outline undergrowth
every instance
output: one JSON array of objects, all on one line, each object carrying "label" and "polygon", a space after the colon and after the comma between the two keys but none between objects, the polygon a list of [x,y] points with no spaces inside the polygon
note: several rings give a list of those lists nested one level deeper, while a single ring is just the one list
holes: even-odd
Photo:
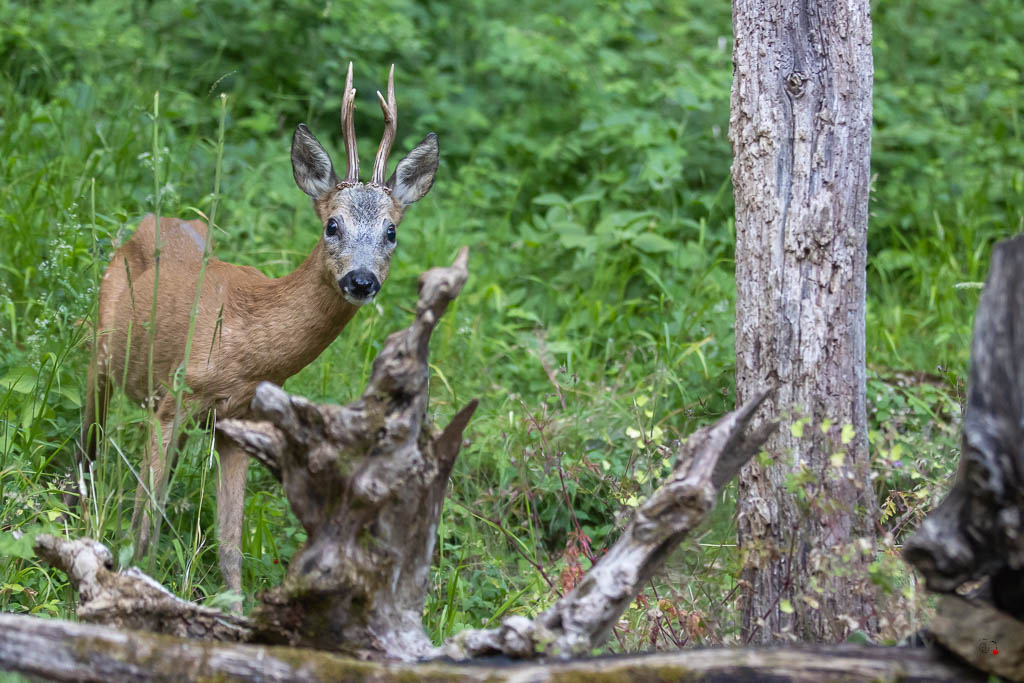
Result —
[{"label": "undergrowth", "polygon": [[[471,246],[470,280],[432,339],[432,412],[442,424],[472,396],[481,398],[445,504],[425,623],[435,639],[515,613],[533,614],[574,584],[669,468],[675,442],[733,406],[734,243],[727,129],[732,46],[728,3],[580,2],[497,4],[474,0],[424,3],[396,0],[365,6],[318,1],[220,0],[137,4],[0,1],[0,224],[0,610],[69,617],[73,600],[64,576],[34,561],[29,541],[40,530],[96,535],[124,559],[130,555],[128,524],[146,419],[141,408],[115,397],[89,515],[57,524],[80,419],[98,279],[114,248],[156,203],[167,216],[203,217],[217,200],[217,257],[281,276],[300,264],[321,233],[307,198],[293,184],[288,153],[292,128],[303,121],[341,158],[337,113],[347,60],[356,62],[357,124],[365,167],[382,125],[373,94],[395,62],[400,123],[396,159],[432,129],[439,135],[442,161],[434,189],[403,223],[389,281],[333,345],[285,386],[314,400],[342,403],[358,395],[385,335],[409,323],[419,271],[450,262],[459,245]],[[1013,0],[935,1],[874,8],[876,76],[867,330],[872,458],[883,535],[875,581],[895,597],[890,633],[907,625],[907,603],[919,610],[913,580],[896,560],[902,537],[941,496],[954,469],[971,319],[993,242],[1020,232],[1024,218],[1024,147],[1020,126],[1024,18]],[[609,645],[611,651],[735,642],[737,635],[734,489],[728,488],[711,521],[681,549],[624,616]],[[196,431],[175,470],[163,533],[149,569],[184,598],[216,602],[223,587],[216,564],[214,460],[208,438]],[[246,501],[244,584],[252,594],[279,582],[303,534],[271,476],[253,466]],[[220,93],[227,94],[221,189],[214,195]]]}]

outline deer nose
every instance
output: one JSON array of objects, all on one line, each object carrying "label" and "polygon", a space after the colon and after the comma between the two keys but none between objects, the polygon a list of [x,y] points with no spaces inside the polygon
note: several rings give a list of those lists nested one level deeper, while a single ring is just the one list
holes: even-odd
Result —
[{"label": "deer nose", "polygon": [[374,274],[366,270],[356,270],[348,273],[339,280],[339,285],[343,293],[352,299],[361,300],[365,300],[374,296],[380,290],[380,282]]}]

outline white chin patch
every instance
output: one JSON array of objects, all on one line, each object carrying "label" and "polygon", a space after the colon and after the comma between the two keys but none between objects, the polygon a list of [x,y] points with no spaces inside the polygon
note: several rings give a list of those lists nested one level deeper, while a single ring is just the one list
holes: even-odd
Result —
[{"label": "white chin patch", "polygon": [[343,297],[351,304],[358,306],[362,306],[369,303],[373,301],[376,295],[373,295],[360,299],[343,292]]}]

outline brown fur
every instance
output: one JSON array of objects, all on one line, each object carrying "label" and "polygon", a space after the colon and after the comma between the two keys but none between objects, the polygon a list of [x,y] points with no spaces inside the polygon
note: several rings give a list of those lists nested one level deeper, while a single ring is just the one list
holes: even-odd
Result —
[{"label": "brown fur", "polygon": [[[96,363],[89,380],[81,444],[87,459],[96,457],[96,425],[102,425],[111,386],[119,385],[130,398],[152,406],[159,431],[144,458],[133,523],[140,553],[148,543],[151,522],[143,505],[151,490],[158,501],[166,478],[167,439],[176,425],[174,397],[167,392],[172,376],[182,362],[203,251],[192,238],[195,233],[206,240],[206,225],[163,217],[160,222],[161,256],[158,270],[153,257],[156,233],[154,217],[146,216],[133,237],[117,251],[105,273],[100,290]],[[322,240],[298,269],[284,278],[270,279],[254,268],[229,264],[210,258],[203,282],[185,380],[192,393],[185,396],[185,409],[194,416],[245,417],[258,383],[265,380],[280,384],[313,360],[333,341],[359,308],[342,298],[325,258]],[[239,548],[244,482],[248,458],[228,444],[218,441],[222,476],[218,486],[220,540],[233,559],[221,565],[230,588],[240,588]],[[155,278],[159,269],[151,383],[149,377],[149,327]]]}]

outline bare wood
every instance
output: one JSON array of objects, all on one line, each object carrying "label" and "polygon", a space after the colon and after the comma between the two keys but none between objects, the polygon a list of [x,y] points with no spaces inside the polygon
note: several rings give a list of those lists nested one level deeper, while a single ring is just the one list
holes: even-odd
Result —
[{"label": "bare wood", "polygon": [[668,555],[686,535],[702,522],[714,505],[719,487],[728,481],[738,468],[756,453],[775,427],[775,423],[766,422],[753,434],[748,428],[759,407],[770,393],[764,392],[710,426],[703,427],[689,437],[680,450],[672,475],[636,510],[636,515],[613,546],[583,578],[573,590],[533,620],[518,616],[506,617],[499,628],[462,631],[444,646],[444,653],[456,660],[498,654],[519,658],[552,657],[563,658],[588,654],[606,640],[617,619]]},{"label": "bare wood", "polygon": [[1024,278],[1024,235],[995,245],[989,272],[975,317],[968,396],[959,469],[954,486],[940,506],[929,515],[905,547],[905,558],[921,572],[930,591],[950,592],[969,580],[988,578],[988,600],[998,608],[1024,622],[1024,413]]},{"label": "bare wood", "polygon": [[182,637],[234,642],[241,642],[250,639],[251,631],[245,619],[186,601],[175,596],[154,580],[134,567],[121,572],[115,571],[112,553],[100,543],[87,539],[68,541],[44,534],[35,538],[35,553],[43,560],[66,573],[79,594],[80,603],[75,614],[83,621],[107,625],[122,629],[139,629]]},{"label": "bare wood", "polygon": [[970,581],[981,581],[970,601],[952,594],[944,597],[929,630],[937,640],[981,669],[1012,680],[1024,680],[1024,424],[1021,419],[1024,410],[1024,316],[1024,235],[995,245],[988,276],[975,316],[968,394],[959,467],[955,484],[946,499],[931,513],[905,545],[904,556],[922,574],[929,590],[950,594]]},{"label": "bare wood", "polygon": [[390,69],[387,90],[387,99],[377,90],[377,95],[384,116],[385,126],[374,164],[371,183],[380,186],[385,186],[385,179],[387,160],[394,142],[397,130],[397,108],[394,87],[394,65],[392,64]]},{"label": "bare wood", "polygon": [[[784,0],[733,0],[734,65],[729,135],[735,152],[732,173],[736,207],[736,308],[737,396],[741,403],[771,384],[779,387],[764,414],[789,422],[809,418],[803,433],[780,428],[770,439],[766,450],[781,458],[769,468],[753,462],[740,474],[738,533],[744,561],[744,634],[755,643],[785,638],[838,642],[852,629],[874,630],[874,604],[865,566],[873,559],[872,492],[869,483],[865,391],[865,275],[872,103],[871,27],[868,1],[795,3]],[[782,490],[788,475],[804,472],[811,480],[806,509]],[[842,556],[843,572],[830,570],[829,561]]]},{"label": "bare wood", "polygon": [[[253,641],[334,650],[364,658],[411,660],[439,654],[427,638],[421,623],[430,566],[448,477],[476,402],[472,401],[441,431],[428,420],[429,336],[467,279],[468,250],[462,248],[450,267],[432,269],[421,275],[415,319],[408,328],[390,335],[376,360],[363,397],[347,406],[317,405],[264,382],[256,390],[250,409],[258,421],[230,419],[220,421],[217,433],[263,463],[282,482],[288,500],[307,533],[307,542],[293,557],[282,585],[262,595],[251,619]],[[640,508],[621,538],[572,592],[533,621],[512,617],[499,630],[466,632],[446,647],[446,653],[463,658],[499,653],[519,657],[566,656],[588,652],[605,640],[614,622],[667,555],[713,506],[717,490],[756,452],[775,425],[769,421],[753,431],[748,428],[767,391],[710,426],[697,430],[680,450],[673,475]]]},{"label": "bare wood", "polygon": [[347,170],[344,182],[354,184],[359,183],[359,163],[356,138],[354,126],[354,101],[356,92],[353,86],[353,64],[350,60],[348,67],[341,109],[341,123],[344,143],[347,159]]},{"label": "bare wood", "polygon": [[537,682],[577,680],[598,681],[737,681],[764,680],[815,683],[823,681],[864,682],[896,679],[909,683],[965,683],[985,680],[985,676],[952,661],[933,650],[844,645],[840,646],[732,650],[728,649],[685,650],[677,652],[543,664],[499,662],[464,665],[441,662],[406,663],[361,661],[313,650],[193,641],[168,636],[10,614],[0,614],[0,669],[60,681],[129,681],[242,680],[253,682],[362,680],[369,681]]},{"label": "bare wood", "polygon": [[983,602],[965,599],[956,595],[946,595],[941,598],[935,615],[928,627],[928,632],[942,645],[981,671],[1013,681],[1024,681],[1024,623]]},{"label": "bare wood", "polygon": [[450,267],[433,269],[421,275],[416,316],[409,328],[390,335],[375,362],[367,388],[359,400],[346,406],[315,405],[265,382],[253,398],[253,412],[260,422],[227,420],[217,425],[221,434],[234,440],[280,478],[292,508],[308,534],[307,542],[292,559],[282,586],[262,595],[253,616],[260,641],[336,650],[366,658],[416,659],[436,653],[421,625],[429,569],[448,475],[476,400],[456,415],[445,431],[437,430],[427,418],[429,337],[438,320],[466,282],[468,251],[463,247]]}]

